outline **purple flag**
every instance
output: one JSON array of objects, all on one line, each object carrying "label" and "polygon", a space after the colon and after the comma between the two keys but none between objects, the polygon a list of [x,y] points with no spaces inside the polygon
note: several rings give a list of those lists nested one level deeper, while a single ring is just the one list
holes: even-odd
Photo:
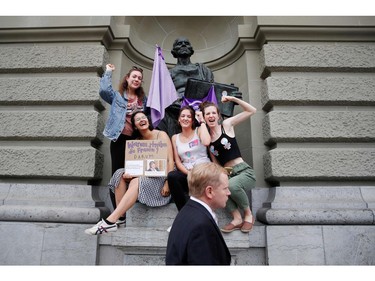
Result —
[{"label": "purple flag", "polygon": [[202,99],[192,99],[184,97],[182,102],[181,107],[189,105],[190,106],[196,111],[199,110],[199,105],[203,102],[208,101],[218,105],[218,104],[214,88],[214,85],[212,85],[209,90],[208,94]]},{"label": "purple flag", "polygon": [[164,59],[161,48],[157,45],[156,47],[153,68],[150,89],[148,97],[147,106],[150,107],[151,115],[151,120],[154,127],[158,127],[157,126],[163,118],[165,114],[164,110],[170,105],[178,98],[174,84]]}]

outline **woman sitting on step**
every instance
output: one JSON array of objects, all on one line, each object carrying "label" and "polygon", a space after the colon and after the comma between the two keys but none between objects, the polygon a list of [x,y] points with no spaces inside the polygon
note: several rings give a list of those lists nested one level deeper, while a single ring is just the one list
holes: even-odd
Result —
[{"label": "woman sitting on step", "polygon": [[[179,212],[187,201],[189,192],[187,180],[187,173],[197,164],[201,163],[212,162],[208,156],[208,152],[207,148],[211,140],[209,133],[203,118],[202,112],[195,112],[193,108],[189,106],[185,106],[180,109],[178,117],[178,124],[182,132],[172,136],[172,142],[175,162],[177,169],[168,173],[168,181],[173,201],[174,201]],[[202,124],[197,128],[197,123]]]},{"label": "woman sitting on step", "polygon": [[[256,179],[254,171],[243,159],[236,139],[234,127],[238,124],[247,120],[256,113],[256,108],[244,101],[232,96],[222,96],[222,103],[231,102],[237,103],[243,111],[222,121],[222,119],[217,105],[210,102],[204,102],[199,106],[202,112],[210,133],[211,139],[210,149],[211,159],[229,170],[229,187],[231,194],[227,202],[226,207],[233,217],[232,221],[220,230],[226,234],[235,230],[240,230],[245,233],[250,232],[255,222],[255,218],[251,212],[249,200],[246,192],[255,186]],[[242,212],[244,216],[242,220]]]},{"label": "woman sitting on step", "polygon": [[[153,207],[162,206],[168,204],[171,198],[168,183],[166,177],[149,177],[145,176],[137,177],[133,177],[124,173],[124,168],[117,170],[111,178],[109,185],[114,190],[117,206],[115,210],[105,219],[100,220],[95,226],[85,230],[85,233],[93,235],[101,234],[105,232],[113,232],[118,229],[117,220],[136,203],[137,199],[141,203]],[[172,145],[168,135],[165,132],[154,129],[144,111],[137,111],[131,116],[131,121],[136,140],[161,140],[167,143],[167,173],[173,170],[174,166]],[[127,187],[127,182],[129,182]]]}]

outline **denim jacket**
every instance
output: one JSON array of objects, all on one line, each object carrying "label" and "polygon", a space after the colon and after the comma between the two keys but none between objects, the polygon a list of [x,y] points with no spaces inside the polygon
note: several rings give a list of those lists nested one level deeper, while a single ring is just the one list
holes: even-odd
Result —
[{"label": "denim jacket", "polygon": [[[125,95],[121,96],[119,92],[114,90],[112,86],[112,71],[105,71],[104,75],[100,80],[100,88],[99,93],[102,99],[111,105],[109,116],[104,129],[103,135],[113,141],[116,141],[120,135],[123,129],[125,122],[126,116],[126,112],[128,100]],[[145,95],[142,102],[143,109],[147,114],[146,106],[147,102],[147,98]]]}]

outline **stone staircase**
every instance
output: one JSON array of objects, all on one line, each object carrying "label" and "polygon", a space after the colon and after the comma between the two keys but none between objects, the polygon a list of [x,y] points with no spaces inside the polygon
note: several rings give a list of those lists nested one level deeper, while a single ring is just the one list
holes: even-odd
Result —
[{"label": "stone staircase", "polygon": [[[22,184],[0,184],[0,233],[7,233],[0,238],[0,264],[7,265],[164,265],[166,248],[168,236],[167,228],[172,225],[174,219],[177,214],[177,209],[174,203],[162,207],[152,208],[137,203],[127,212],[127,226],[120,228],[117,232],[95,236],[90,236],[84,233],[85,229],[95,224],[100,217],[107,217],[111,210],[108,188],[82,185]],[[233,265],[264,265],[268,263],[266,256],[266,227],[257,221],[252,231],[248,234],[244,234],[239,231],[223,235],[231,252]],[[261,206],[256,202],[263,202],[265,195],[255,190],[252,193],[252,208],[254,215]],[[226,224],[230,219],[229,215],[223,210],[218,210],[219,226]]]},{"label": "stone staircase", "polygon": [[[168,236],[167,228],[172,225],[174,219],[177,214],[177,209],[173,203],[161,207],[151,208],[138,203],[127,213],[127,224],[125,228],[121,227],[117,232],[108,234],[101,235],[98,240],[99,246],[97,264],[102,265],[165,265],[165,254]],[[232,255],[232,265],[266,265],[266,255],[265,226],[258,222],[256,222],[252,231],[248,235],[238,231],[223,235]],[[218,213],[220,227],[230,220],[230,216],[223,210],[219,210]]]}]

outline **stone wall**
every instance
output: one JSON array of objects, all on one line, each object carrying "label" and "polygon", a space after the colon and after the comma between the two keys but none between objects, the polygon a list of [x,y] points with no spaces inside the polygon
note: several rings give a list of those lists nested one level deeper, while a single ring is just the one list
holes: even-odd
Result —
[{"label": "stone wall", "polygon": [[[246,237],[234,233],[226,237],[234,258],[234,264],[308,265],[335,264],[374,264],[375,154],[374,74],[375,66],[375,17],[369,17],[157,17],[0,17],[0,218],[0,229],[10,234],[1,243],[0,264],[162,264],[167,235],[164,229],[154,227],[155,219],[146,227],[135,224],[115,235],[88,238],[82,230],[107,214],[111,208],[105,185],[110,176],[109,141],[101,135],[109,107],[98,97],[99,79],[107,62],[117,65],[113,80],[115,86],[131,64],[144,67],[145,80],[144,88],[149,89],[155,43],[161,45],[168,66],[176,62],[169,52],[174,39],[181,35],[188,36],[196,50],[192,62],[204,62],[214,71],[215,81],[239,86],[245,100],[251,102],[258,109],[257,114],[237,128],[236,133],[244,158],[255,168],[258,186],[250,193],[252,208],[257,215],[256,229]],[[166,207],[160,220],[167,226],[171,221],[171,206]],[[149,210],[137,207],[129,218],[136,218]]]},{"label": "stone wall", "polygon": [[287,38],[278,42],[270,40],[264,45],[261,52],[262,76],[265,82],[261,92],[263,109],[266,113],[262,123],[264,142],[270,148],[264,155],[264,178],[273,185],[266,201],[257,213],[257,218],[268,225],[266,233],[268,263],[276,265],[359,265],[370,265],[375,263],[375,248],[366,242],[374,241],[375,210],[374,206],[375,154],[374,139],[375,135],[374,86],[375,46],[373,42],[340,42],[344,36],[335,43],[335,36],[320,43],[319,31],[316,38],[302,39],[298,42],[288,42]]},{"label": "stone wall", "polygon": [[[100,147],[103,141],[102,131],[104,127],[104,119],[101,113],[105,108],[99,97],[99,77],[108,58],[108,52],[98,39],[93,43],[93,37],[102,38],[104,34],[95,27],[87,28],[85,18],[75,18],[75,22],[82,27],[71,27],[72,18],[68,17],[59,22],[58,18],[48,17],[5,17],[0,19],[0,111],[0,227],[2,232],[8,232],[1,239],[2,253],[0,257],[0,263],[6,265],[53,265],[87,265],[96,263],[96,243],[87,239],[83,232],[87,223],[95,223],[100,217],[110,212],[98,195],[99,188],[95,186],[102,178],[104,157]],[[102,23],[103,19],[97,18],[98,23]]]}]

